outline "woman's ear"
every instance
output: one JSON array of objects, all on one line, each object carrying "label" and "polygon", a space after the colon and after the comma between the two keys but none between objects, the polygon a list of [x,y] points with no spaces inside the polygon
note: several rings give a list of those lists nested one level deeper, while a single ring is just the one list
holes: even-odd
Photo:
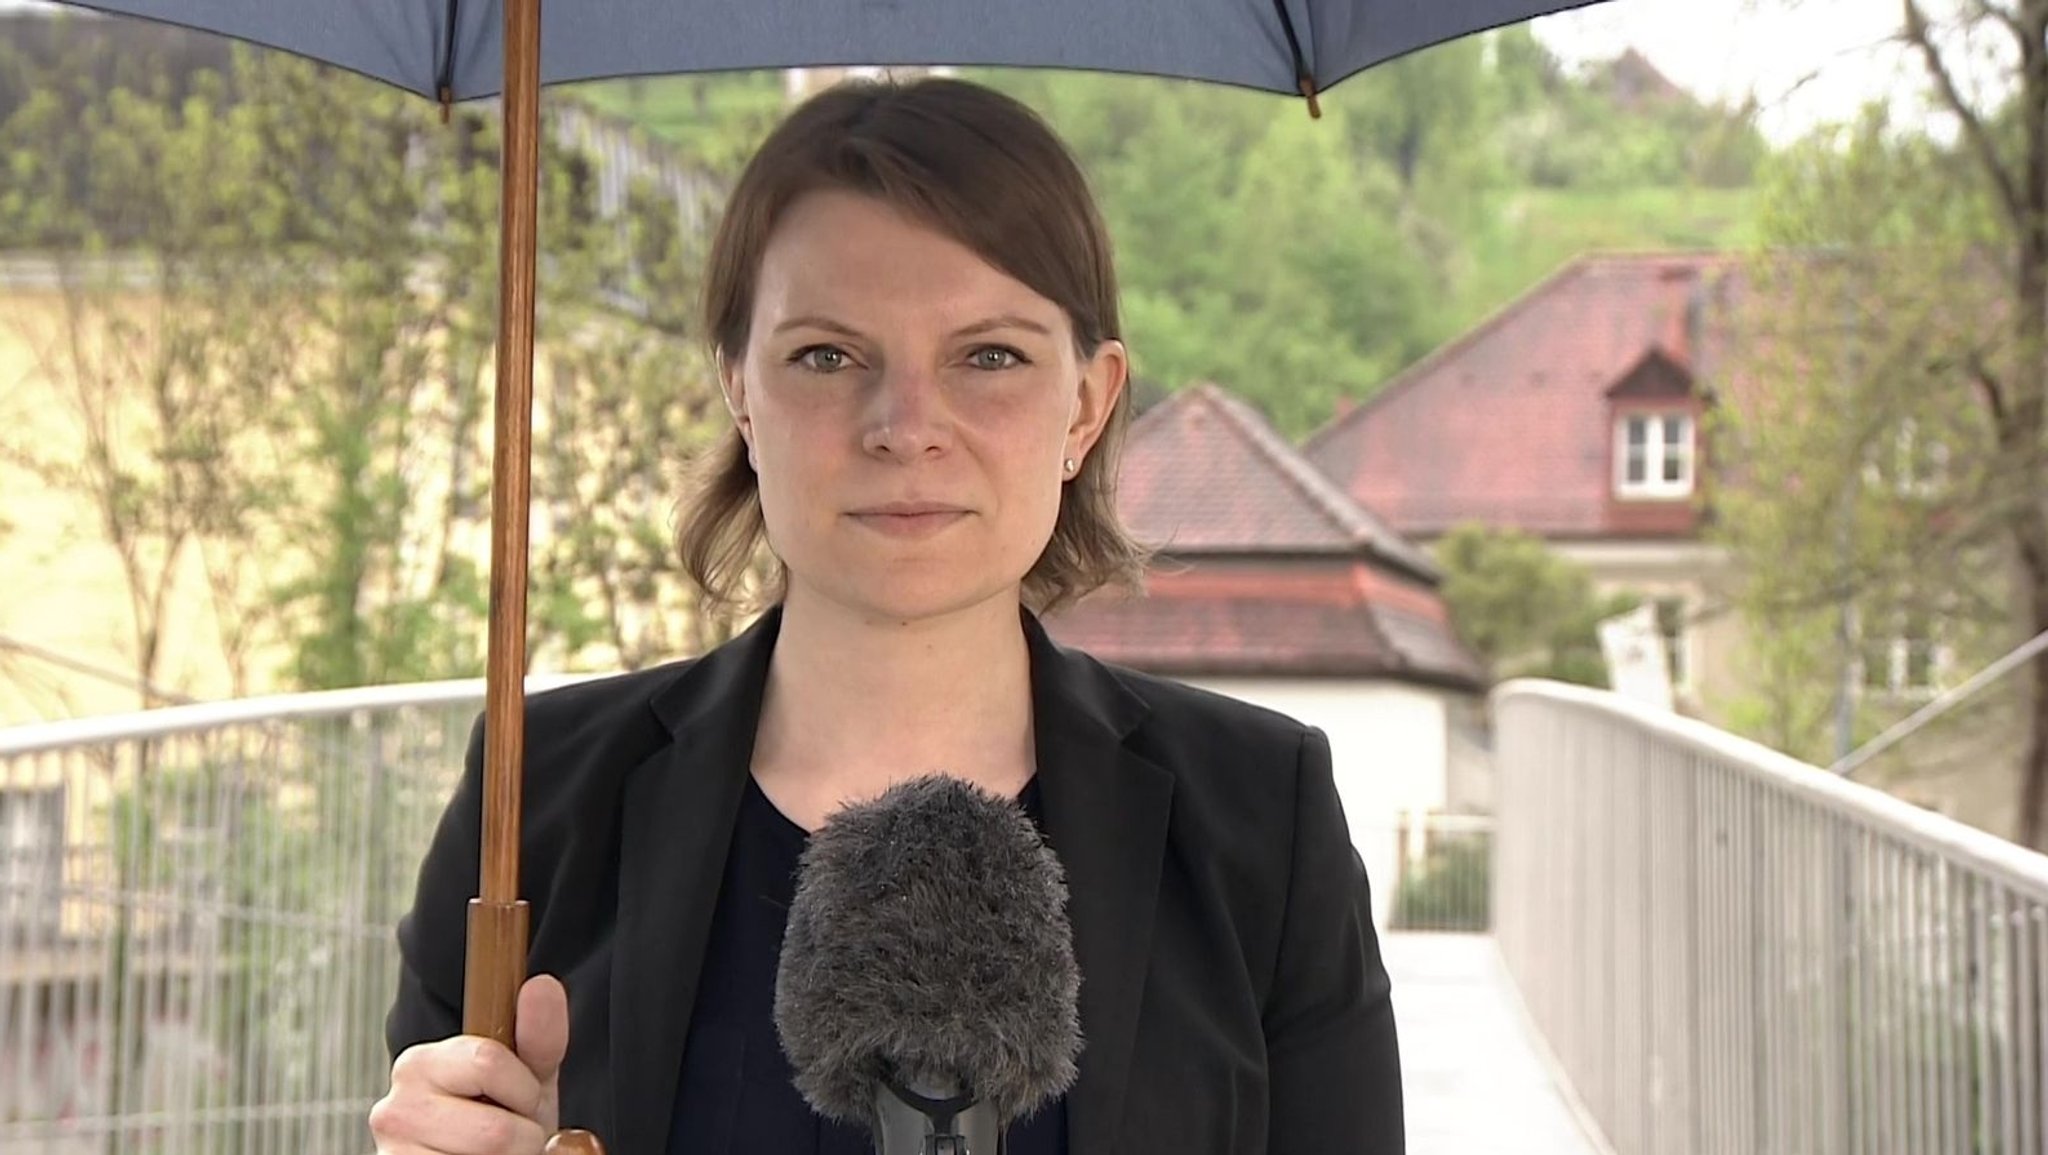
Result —
[{"label": "woman's ear", "polygon": [[1125,345],[1119,340],[1106,340],[1100,344],[1085,366],[1066,439],[1066,457],[1080,463],[1097,442],[1127,384],[1128,376],[1128,356]]},{"label": "woman's ear", "polygon": [[715,357],[721,392],[735,427],[747,446],[749,459],[758,468],[752,436],[751,420],[748,414],[744,374],[720,350]]}]

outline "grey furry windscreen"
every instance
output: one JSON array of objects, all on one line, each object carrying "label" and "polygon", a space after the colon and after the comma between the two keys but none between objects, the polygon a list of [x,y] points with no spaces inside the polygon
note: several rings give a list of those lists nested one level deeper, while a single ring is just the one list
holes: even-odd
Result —
[{"label": "grey furry windscreen", "polygon": [[899,785],[873,802],[844,808],[814,835],[803,857],[777,975],[775,1022],[801,1094],[827,1117],[864,1124],[871,1119],[877,1082],[890,1059],[905,1079],[933,1084],[962,1080],[1007,1123],[1036,1109],[1073,1085],[1081,1043],[1077,1002],[1080,977],[1073,950],[1062,866],[1018,805],[955,779],[934,775]]}]

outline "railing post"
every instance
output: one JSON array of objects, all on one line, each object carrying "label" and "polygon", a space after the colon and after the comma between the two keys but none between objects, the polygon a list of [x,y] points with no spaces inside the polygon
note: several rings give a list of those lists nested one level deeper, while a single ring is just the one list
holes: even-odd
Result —
[{"label": "railing post", "polygon": [[[1690,1055],[1681,1092],[1686,1111],[1675,1131],[1688,1137],[1690,1155],[1707,1155],[1704,1129],[1704,1074],[1707,1069],[1703,1044],[1701,928],[1704,919],[1703,882],[1700,866],[1702,851],[1700,794],[1702,773],[1687,757],[1673,773],[1679,780],[1676,794],[1682,801],[1680,816],[1684,849],[1683,911],[1684,1003],[1685,1036]],[[1674,750],[1671,757],[1685,757]]]},{"label": "railing post", "polygon": [[1496,692],[1501,776],[1495,916],[1503,960],[1568,1079],[1619,1155],[1774,1152],[2038,1155],[2048,1094],[2048,859],[1704,725],[1583,688],[1516,682]]},{"label": "railing post", "polygon": [[[389,1077],[380,1024],[397,967],[384,880],[413,874],[462,766],[462,738],[482,701],[482,686],[458,684],[291,696],[0,730],[0,791],[59,790],[68,802],[56,829],[64,868],[34,873],[20,902],[0,897],[0,983],[21,995],[0,1001],[0,1045],[42,1048],[0,1083],[0,1151],[93,1150],[238,1150],[252,1143],[293,1151],[368,1151],[367,1112]],[[94,1087],[66,1094],[58,1057],[94,1045],[113,1052]]]}]

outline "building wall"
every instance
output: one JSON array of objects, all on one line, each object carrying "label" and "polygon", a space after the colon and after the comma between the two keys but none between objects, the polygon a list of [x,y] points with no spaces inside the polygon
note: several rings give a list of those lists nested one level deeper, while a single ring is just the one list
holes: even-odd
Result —
[{"label": "building wall", "polygon": [[1337,786],[1349,828],[1372,883],[1375,922],[1386,926],[1392,910],[1400,817],[1404,813],[1441,811],[1449,799],[1449,710],[1457,696],[1449,692],[1391,682],[1333,679],[1229,678],[1190,678],[1189,683],[1280,712],[1323,730],[1329,737]]},{"label": "building wall", "polygon": [[[1734,568],[1725,552],[1702,542],[1605,541],[1551,543],[1557,553],[1588,567],[1601,591],[1632,591],[1652,597],[1681,597],[1700,615],[1691,625],[1688,657],[1695,673],[1691,685],[1678,694],[1681,711],[1727,729],[1753,684],[1748,625],[1728,601],[1726,587]],[[1898,797],[2007,839],[2015,837],[2024,728],[2015,699],[2019,679],[2007,679],[2012,684],[1996,688],[1877,759],[1857,779]],[[1900,716],[1921,704],[1920,700],[1866,701],[1865,709]],[[1973,669],[1948,672],[1950,685],[1969,677]]]},{"label": "building wall", "polygon": [[[33,988],[24,989],[21,997],[0,1002],[0,1122],[99,1119],[108,1115],[110,1078],[107,1060],[113,1049],[111,1032],[102,1020],[75,1013],[80,1006],[90,1009],[90,1001],[65,988],[44,988],[40,1003]],[[194,1098],[194,1085],[207,1088],[216,1102],[228,1102],[233,1094],[230,1056],[208,1037],[207,1024],[187,1015],[150,1008],[137,1026],[136,1065],[129,1081],[138,1111],[171,1111]],[[38,1155],[104,1155],[105,1140],[89,1134],[59,1134],[40,1142],[28,1141]],[[38,1006],[52,1007],[48,1013],[39,1013]]]},{"label": "building wall", "polygon": [[[67,393],[76,364],[133,375],[135,358],[104,357],[89,336],[81,359],[66,353],[75,316],[46,261],[0,259],[0,596],[0,726],[124,712],[183,700],[206,701],[289,690],[289,620],[267,622],[236,661],[227,648],[208,573],[239,573],[246,602],[304,572],[305,558],[284,541],[189,541],[168,588],[158,666],[151,683],[162,694],[148,704],[141,686],[134,614],[120,556],[106,540],[96,505],[80,487],[54,483],[16,464],[8,451],[22,448],[67,468],[85,462],[89,438],[76,399]],[[429,433],[415,431],[407,452],[417,457],[406,473],[413,513],[401,549],[403,580],[424,581],[438,540],[434,512],[445,503],[450,446]],[[119,297],[99,298],[84,315],[104,320],[106,314],[146,331],[158,304],[151,293],[140,288]],[[482,569],[488,562],[488,526],[479,513],[450,526],[454,550]],[[611,668],[597,646],[570,656],[544,641],[531,655],[533,668]],[[133,413],[111,421],[117,443],[125,421],[130,448],[139,447],[151,425],[138,388]],[[537,504],[530,533],[535,558],[548,548],[555,531],[551,515]],[[534,360],[535,393],[546,396],[557,366],[542,347]],[[537,439],[549,435],[544,406],[535,416]],[[489,469],[484,452],[467,448],[480,471]],[[131,466],[147,474],[147,460],[139,453]]]},{"label": "building wall", "polygon": [[1732,565],[1723,549],[1698,541],[1617,540],[1551,543],[1555,553],[1586,568],[1600,593],[1634,593],[1653,599],[1676,598],[1686,605],[1686,684],[1677,687],[1680,710],[1718,725],[1725,724],[1731,706],[1744,694],[1745,626],[1728,602],[1725,589]]},{"label": "building wall", "polygon": [[[139,688],[77,667],[133,678],[136,668],[133,616],[118,554],[105,541],[93,504],[53,486],[0,454],[0,630],[0,725],[138,709],[144,702]],[[57,292],[33,289],[0,290],[0,448],[10,444],[61,460],[84,460],[86,439],[74,407],[64,401],[49,375],[41,371],[51,343],[65,338],[63,307]],[[157,681],[158,687],[199,699],[228,696],[232,682],[218,642],[210,595],[196,557],[189,557],[175,579]],[[76,665],[59,665],[22,647],[57,653]]]}]

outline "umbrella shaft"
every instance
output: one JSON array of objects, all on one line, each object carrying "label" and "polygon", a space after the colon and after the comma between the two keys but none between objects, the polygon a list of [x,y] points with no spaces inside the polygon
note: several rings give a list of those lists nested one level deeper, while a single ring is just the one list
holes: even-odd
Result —
[{"label": "umbrella shaft", "polygon": [[523,679],[525,670],[536,247],[537,243],[539,0],[508,0],[505,6],[506,85],[503,100],[501,291],[496,373],[490,607],[487,665],[485,784],[481,897],[489,903],[517,900],[521,770],[523,763]]},{"label": "umbrella shaft", "polygon": [[481,896],[471,904],[464,995],[464,1030],[512,1046],[517,995],[526,978],[527,907],[517,899],[523,753],[525,643],[538,175],[540,0],[506,0],[503,114],[501,288],[496,374],[491,563],[481,854]]}]

